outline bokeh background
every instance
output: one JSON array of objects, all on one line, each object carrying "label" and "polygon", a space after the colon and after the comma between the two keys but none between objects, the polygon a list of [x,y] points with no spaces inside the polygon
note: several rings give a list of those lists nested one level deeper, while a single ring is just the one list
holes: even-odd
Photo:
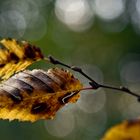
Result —
[{"label": "bokeh background", "polygon": [[[80,66],[81,68],[98,82],[118,86],[122,85],[128,87],[133,91],[140,94],[140,14],[140,0],[0,0],[0,35],[2,38],[9,37],[16,38],[20,40],[26,40],[40,47],[46,56],[50,54],[54,56],[67,64]],[[136,98],[118,91],[100,89],[96,91],[87,91],[81,92],[81,97],[77,103],[67,105],[57,113],[54,120],[43,120],[33,123],[13,121],[12,122],[0,120],[0,139],[3,140],[56,140],[99,140],[108,128],[124,119],[132,119],[140,115],[140,105],[137,101]],[[47,69],[54,66],[43,62],[39,62],[30,67],[30,69],[36,68]],[[88,81],[75,72],[74,74],[86,85],[88,85]]]}]

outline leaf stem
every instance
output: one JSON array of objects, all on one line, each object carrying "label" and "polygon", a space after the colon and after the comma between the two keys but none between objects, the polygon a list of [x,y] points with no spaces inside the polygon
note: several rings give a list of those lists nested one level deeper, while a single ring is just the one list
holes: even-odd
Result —
[{"label": "leaf stem", "polygon": [[[103,88],[116,90],[124,92],[133,96],[137,97],[137,98],[140,103],[140,95],[137,94],[131,91],[127,88],[122,86],[123,87],[113,87],[111,86],[98,84],[98,88]],[[80,90],[93,90],[98,89],[93,86],[89,86],[91,87],[85,87],[82,89]]]}]

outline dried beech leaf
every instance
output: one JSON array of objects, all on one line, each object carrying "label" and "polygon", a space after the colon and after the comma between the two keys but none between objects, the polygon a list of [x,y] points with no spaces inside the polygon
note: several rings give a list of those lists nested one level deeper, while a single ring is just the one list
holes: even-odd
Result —
[{"label": "dried beech leaf", "polygon": [[138,120],[125,121],[122,123],[113,127],[107,132],[102,140],[140,140],[140,119],[136,119]]},{"label": "dried beech leaf", "polygon": [[17,119],[21,121],[29,121],[33,122],[40,119],[52,119],[57,111],[68,102],[75,102],[78,100],[79,96],[79,92],[82,87],[82,86],[79,80],[75,78],[74,77],[71,73],[65,70],[58,68],[52,68],[54,69],[49,69],[47,72],[42,70],[36,70],[36,69],[31,71],[27,70],[25,70],[14,75],[12,77],[5,81],[0,85],[0,118],[3,119],[7,119],[12,120]]},{"label": "dried beech leaf", "polygon": [[41,59],[43,59],[43,56],[39,48],[33,46],[27,42],[23,41],[19,42],[14,39],[2,39],[0,42],[0,47],[1,45],[0,52],[0,76],[1,80],[5,80],[7,79],[15,73],[23,70],[28,66],[32,64],[32,63]]}]

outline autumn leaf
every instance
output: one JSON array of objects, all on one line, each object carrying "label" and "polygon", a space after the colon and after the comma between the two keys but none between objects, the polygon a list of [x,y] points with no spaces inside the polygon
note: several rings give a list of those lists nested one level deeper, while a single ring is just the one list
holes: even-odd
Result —
[{"label": "autumn leaf", "polygon": [[16,73],[23,70],[34,62],[44,58],[39,48],[36,47],[32,45],[25,41],[23,41],[19,42],[14,39],[2,39],[0,42],[0,47],[1,45],[0,52],[0,77],[1,81],[7,79],[15,73]]},{"label": "autumn leaf", "polygon": [[102,140],[140,140],[140,119],[135,119],[137,120],[131,120],[122,122],[122,123],[117,125],[113,127],[107,132]]},{"label": "autumn leaf", "polygon": [[82,87],[82,86],[79,80],[75,78],[74,77],[70,72],[59,68],[52,68],[54,69],[49,69],[47,72],[42,70],[36,70],[36,69],[31,71],[27,70],[25,70],[16,74],[0,85],[0,118],[3,119],[7,119],[12,120],[17,119],[21,121],[29,121],[33,122],[40,119],[51,119],[54,117],[56,112],[67,103],[72,102],[72,103],[77,101],[79,97],[79,92]]},{"label": "autumn leaf", "polygon": [[1,80],[0,89],[0,119],[7,119],[12,120],[17,119],[21,121],[29,121],[33,122],[39,119],[48,119],[53,118],[56,112],[64,105],[69,102],[76,102],[79,97],[79,92],[82,86],[79,80],[75,78],[69,71],[57,68],[49,69],[47,72],[42,70],[37,70],[35,69],[31,71],[25,70],[27,66],[31,65],[34,62],[39,60],[44,59],[40,49],[24,41],[19,42],[14,39],[2,39],[0,42],[1,47],[0,50],[0,76]]}]

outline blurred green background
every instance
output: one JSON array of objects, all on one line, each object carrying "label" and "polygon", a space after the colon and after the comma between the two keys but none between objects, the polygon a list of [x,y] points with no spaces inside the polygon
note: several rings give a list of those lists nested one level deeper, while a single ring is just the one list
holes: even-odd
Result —
[{"label": "blurred green background", "polygon": [[[20,40],[27,40],[32,43],[41,48],[46,56],[50,54],[67,64],[80,66],[83,70],[97,81],[101,83],[118,86],[122,85],[128,87],[135,92],[140,93],[140,14],[140,0],[62,0],[0,0],[0,36],[16,38]],[[124,119],[132,119],[139,116],[140,105],[135,98],[122,92],[100,89],[96,91],[85,91],[81,93],[81,97],[76,104],[69,104],[58,112],[54,120],[43,120],[33,123],[13,121],[12,122],[0,120],[0,139],[3,140],[51,140],[79,140],[99,140],[107,129],[112,125],[119,122]],[[47,69],[55,66],[42,62],[38,62],[29,69],[38,68],[47,70]],[[78,77],[86,85],[88,85],[88,81],[76,73],[74,75]]]}]

